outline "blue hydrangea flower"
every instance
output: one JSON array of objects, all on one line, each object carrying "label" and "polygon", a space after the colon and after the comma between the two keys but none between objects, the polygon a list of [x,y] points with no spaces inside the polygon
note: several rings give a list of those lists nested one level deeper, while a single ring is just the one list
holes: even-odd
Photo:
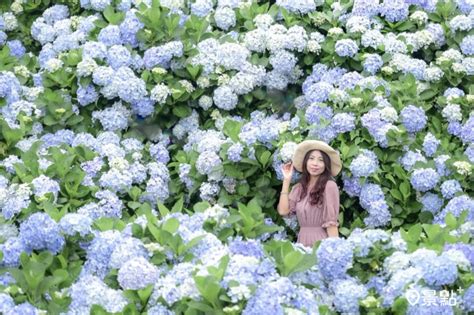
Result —
[{"label": "blue hydrangea flower", "polygon": [[123,66],[128,66],[131,64],[132,60],[130,51],[125,47],[121,45],[114,45],[108,49],[107,56],[107,61],[109,64],[113,69],[117,69]]},{"label": "blue hydrangea flower", "polygon": [[464,37],[460,45],[460,48],[463,53],[464,54],[469,56],[474,55],[474,35],[469,35]]},{"label": "blue hydrangea flower", "polygon": [[409,133],[410,132],[415,133],[421,130],[425,127],[427,120],[424,110],[413,105],[408,105],[402,109],[401,113],[401,120],[403,124]]},{"label": "blue hydrangea flower", "polygon": [[227,156],[230,161],[234,162],[238,162],[242,159],[241,154],[243,150],[244,149],[242,144],[239,142],[232,144],[229,148],[227,152]]},{"label": "blue hydrangea flower", "polygon": [[356,282],[358,281],[350,277],[349,279],[338,279],[331,283],[331,287],[334,292],[334,306],[338,312],[354,314],[359,314],[359,301],[367,296],[368,292],[367,288],[363,285]]},{"label": "blue hydrangea flower", "polygon": [[81,86],[80,84],[76,92],[77,94],[77,99],[79,103],[81,106],[85,106],[95,102],[99,99],[99,95],[92,84],[90,84],[85,87]]},{"label": "blue hydrangea flower", "polygon": [[421,202],[423,205],[423,211],[428,211],[434,214],[438,212],[440,210],[444,203],[443,199],[441,198],[436,194],[428,192],[424,194],[421,198]]},{"label": "blue hydrangea flower", "polygon": [[445,256],[441,255],[436,257],[436,259],[431,259],[420,266],[422,267],[423,273],[423,277],[428,285],[436,286],[447,285],[451,284],[456,280],[458,276],[458,272],[456,264]]},{"label": "blue hydrangea flower", "polygon": [[235,108],[238,102],[238,98],[237,94],[235,94],[229,86],[223,85],[214,90],[213,100],[216,106],[224,110],[231,110]]},{"label": "blue hydrangea flower", "polygon": [[65,19],[69,17],[69,11],[67,6],[65,5],[53,5],[45,10],[42,15],[43,19],[44,18],[45,22],[51,25],[58,21]]},{"label": "blue hydrangea flower", "polygon": [[279,50],[270,56],[269,61],[269,62],[275,70],[281,73],[288,74],[290,74],[293,70],[297,62],[297,59],[294,54],[291,53],[284,50]]},{"label": "blue hydrangea flower", "polygon": [[261,243],[255,240],[249,239],[244,241],[240,236],[234,239],[228,243],[229,250],[231,254],[236,255],[251,256],[260,259],[264,258],[265,254]]},{"label": "blue hydrangea flower", "polygon": [[235,26],[236,20],[236,16],[234,10],[228,7],[218,7],[215,12],[214,17],[217,26],[221,29],[226,31],[230,28]]},{"label": "blue hydrangea flower", "polygon": [[87,216],[77,213],[69,213],[60,219],[59,225],[63,234],[72,236],[77,233],[81,236],[85,236],[92,232],[91,227],[93,222],[91,218]]},{"label": "blue hydrangea flower", "polygon": [[380,14],[388,21],[392,23],[404,20],[408,17],[409,11],[409,5],[403,0],[385,0],[380,6]]},{"label": "blue hydrangea flower", "polygon": [[309,125],[310,124],[320,124],[322,121],[327,120],[325,121],[330,121],[333,115],[333,109],[329,106],[322,106],[322,104],[314,103],[308,107],[305,113],[305,117]]},{"label": "blue hydrangea flower", "polygon": [[20,40],[15,40],[8,41],[7,44],[10,50],[10,54],[15,57],[17,58],[21,58],[26,52],[26,49]]},{"label": "blue hydrangea flower", "polygon": [[364,222],[367,226],[372,228],[385,226],[389,223],[391,219],[391,215],[389,211],[388,205],[385,200],[379,200],[371,203],[369,208],[366,209],[370,215],[364,218]]},{"label": "blue hydrangea flower", "polygon": [[364,70],[365,71],[373,75],[382,67],[383,63],[383,61],[380,55],[376,54],[367,54],[363,57],[365,58],[363,62],[362,63]]},{"label": "blue hydrangea flower", "polygon": [[18,267],[20,263],[20,256],[22,252],[26,252],[27,248],[24,245],[21,239],[17,237],[11,237],[5,241],[7,242],[0,244],[0,249],[3,253],[3,259],[0,264],[7,267]]},{"label": "blue hydrangea flower", "polygon": [[331,121],[331,125],[335,132],[340,133],[350,132],[351,131],[355,129],[355,115],[352,113],[338,113],[333,116]]},{"label": "blue hydrangea flower", "polygon": [[363,185],[360,192],[360,196],[359,198],[361,206],[365,209],[366,209],[370,208],[371,204],[371,203],[376,202],[380,200],[384,200],[384,194],[380,186],[376,184],[372,184],[368,183]]},{"label": "blue hydrangea flower", "polygon": [[362,149],[360,154],[354,159],[352,161],[349,167],[352,174],[356,177],[367,177],[377,171],[379,165],[377,156],[370,150]]},{"label": "blue hydrangea flower", "polygon": [[46,249],[56,254],[62,249],[65,243],[64,237],[61,234],[59,225],[45,213],[38,212],[29,216],[25,221],[21,223],[19,237],[27,250],[27,251],[38,250],[42,250]]},{"label": "blue hydrangea flower", "polygon": [[90,4],[91,8],[97,11],[101,11],[105,10],[105,8],[111,4],[111,0],[85,0],[88,2],[90,1]]},{"label": "blue hydrangea flower", "polygon": [[344,185],[343,188],[344,190],[349,196],[354,197],[359,196],[362,187],[359,181],[359,178],[353,177],[348,177],[347,174],[343,173],[343,181]]},{"label": "blue hydrangea flower", "polygon": [[474,220],[474,200],[466,195],[463,195],[452,198],[441,212],[436,215],[433,221],[433,223],[439,224],[443,223],[447,213],[452,213],[455,217],[459,217],[463,211],[467,210],[468,215],[467,216],[466,221],[470,221]]},{"label": "blue hydrangea flower", "polygon": [[467,144],[474,143],[474,114],[471,114],[469,118],[462,126],[459,136],[462,142]]},{"label": "blue hydrangea flower", "polygon": [[15,307],[15,303],[12,297],[9,295],[5,293],[0,293],[0,312],[4,314],[11,310]]},{"label": "blue hydrangea flower", "polygon": [[421,192],[425,192],[435,187],[439,181],[440,177],[438,173],[434,169],[430,168],[423,168],[414,170],[411,176],[410,181],[414,189]]},{"label": "blue hydrangea flower", "polygon": [[434,158],[437,172],[441,175],[439,176],[449,176],[452,172],[446,166],[446,161],[450,159],[450,156],[448,155],[441,155]]},{"label": "blue hydrangea flower", "polygon": [[311,12],[315,10],[316,9],[316,5],[315,1],[309,0],[296,1],[286,0],[277,0],[276,3],[279,7],[280,6],[293,13],[306,14]]},{"label": "blue hydrangea flower", "polygon": [[418,161],[423,162],[427,162],[426,158],[421,154],[419,150],[413,151],[410,150],[405,153],[400,159],[400,161],[403,167],[406,171],[410,171],[413,167]]},{"label": "blue hydrangea flower", "polygon": [[310,103],[320,102],[324,102],[328,99],[330,92],[335,88],[331,84],[324,82],[318,82],[308,86],[308,87],[305,91],[304,89],[304,93],[306,100]]},{"label": "blue hydrangea flower", "polygon": [[461,251],[464,255],[469,261],[471,265],[471,267],[474,267],[474,245],[470,244],[461,243],[459,242],[460,243],[450,244],[445,244],[444,249],[442,250],[447,251],[452,249],[456,250]]},{"label": "blue hydrangea flower", "polygon": [[321,241],[321,243],[316,252],[319,269],[324,278],[330,281],[347,277],[346,271],[352,266],[353,256],[352,246],[346,240],[339,238],[328,238]]},{"label": "blue hydrangea flower", "polygon": [[356,42],[354,40],[350,39],[341,39],[336,42],[335,46],[335,50],[336,54],[342,57],[353,57],[358,51],[358,46]]},{"label": "blue hydrangea flower", "polygon": [[428,132],[425,136],[423,143],[423,149],[426,155],[429,157],[433,156],[435,154],[438,147],[440,143],[440,139],[439,141],[432,133]]},{"label": "blue hydrangea flower", "polygon": [[92,305],[99,305],[105,309],[106,311],[111,313],[122,312],[123,308],[129,303],[121,290],[116,290],[112,289],[99,278],[95,276],[87,275],[81,275],[79,279],[69,288],[69,295],[71,298],[71,303],[68,308],[71,310],[80,310],[81,313],[90,313],[90,309]]},{"label": "blue hydrangea flower", "polygon": [[99,232],[95,237],[87,248],[87,254],[83,269],[81,272],[85,275],[96,275],[102,279],[106,276],[110,269],[109,264],[111,255],[113,251],[122,238],[120,232],[112,230],[107,230],[109,231]]},{"label": "blue hydrangea flower", "polygon": [[118,272],[118,277],[117,279],[121,287],[126,290],[137,290],[142,289],[149,285],[154,283],[158,280],[159,272],[157,268],[147,260],[142,257],[136,257],[129,260],[125,263],[121,267]]},{"label": "blue hydrangea flower", "polygon": [[473,283],[464,293],[462,299],[462,306],[463,310],[465,310],[469,312],[474,312],[474,285]]},{"label": "blue hydrangea flower", "polygon": [[378,14],[379,10],[379,0],[354,0],[353,6],[352,9],[352,14],[356,15],[360,15],[364,16],[371,17]]},{"label": "blue hydrangea flower", "polygon": [[454,197],[456,193],[461,192],[462,190],[460,183],[456,180],[447,180],[442,183],[440,187],[441,191],[442,194],[445,199],[450,199]]}]

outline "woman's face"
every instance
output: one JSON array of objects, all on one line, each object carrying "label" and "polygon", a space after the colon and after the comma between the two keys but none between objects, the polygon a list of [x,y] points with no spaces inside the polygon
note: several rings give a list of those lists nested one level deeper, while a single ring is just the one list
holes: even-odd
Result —
[{"label": "woman's face", "polygon": [[321,175],[324,171],[325,169],[325,165],[321,152],[317,150],[313,150],[315,151],[310,152],[309,158],[308,158],[306,167],[308,172],[311,176],[317,176]]}]

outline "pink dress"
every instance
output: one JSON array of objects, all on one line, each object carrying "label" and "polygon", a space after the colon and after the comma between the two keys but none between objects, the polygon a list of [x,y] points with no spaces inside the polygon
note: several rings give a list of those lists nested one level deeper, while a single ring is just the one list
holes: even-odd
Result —
[{"label": "pink dress", "polygon": [[339,198],[339,190],[337,185],[334,181],[330,180],[326,183],[322,206],[311,205],[309,201],[309,192],[300,200],[298,200],[302,187],[300,182],[293,186],[289,195],[289,201],[290,215],[297,213],[296,214],[300,227],[297,242],[302,243],[303,245],[312,247],[316,241],[329,237],[326,230],[327,226],[339,226],[338,219],[340,203]]}]

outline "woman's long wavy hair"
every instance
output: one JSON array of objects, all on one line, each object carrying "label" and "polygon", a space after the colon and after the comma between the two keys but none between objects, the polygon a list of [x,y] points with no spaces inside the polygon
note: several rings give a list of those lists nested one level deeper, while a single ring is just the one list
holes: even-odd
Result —
[{"label": "woman's long wavy hair", "polygon": [[310,193],[310,204],[315,205],[322,204],[323,200],[324,191],[327,183],[331,176],[331,161],[329,156],[325,152],[317,150],[307,151],[303,161],[302,171],[302,175],[299,181],[302,185],[302,189],[300,195],[300,201],[306,195],[308,188],[310,177],[311,176],[307,169],[307,163],[311,153],[315,151],[319,151],[322,155],[325,166],[324,172],[319,176],[317,181],[313,189]]}]

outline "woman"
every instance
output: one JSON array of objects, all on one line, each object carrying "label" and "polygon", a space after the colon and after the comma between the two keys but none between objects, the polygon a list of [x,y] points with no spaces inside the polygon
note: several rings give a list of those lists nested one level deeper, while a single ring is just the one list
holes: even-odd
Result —
[{"label": "woman", "polygon": [[[315,140],[306,140],[299,144],[293,156],[292,161],[282,166],[284,180],[279,202],[277,209],[280,215],[296,214],[300,227],[297,241],[306,246],[312,247],[316,241],[329,237],[338,237],[339,191],[335,181],[331,180],[331,176],[335,176],[340,172],[342,165],[339,155],[334,149],[324,142]],[[301,179],[293,187],[290,193],[289,188],[293,172],[293,167],[302,174]]]}]

